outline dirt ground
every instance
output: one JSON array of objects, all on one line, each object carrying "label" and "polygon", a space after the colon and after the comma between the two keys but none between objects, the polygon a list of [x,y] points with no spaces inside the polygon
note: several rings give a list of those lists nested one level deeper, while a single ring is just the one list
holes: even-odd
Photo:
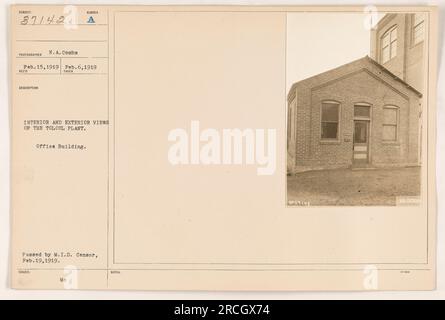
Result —
[{"label": "dirt ground", "polygon": [[420,196],[420,167],[410,167],[406,168],[364,169],[359,170],[345,169],[314,171],[299,173],[295,175],[287,177],[287,181],[288,205],[342,205],[346,206],[365,205],[396,205],[396,197],[401,196],[413,197],[414,196]]}]

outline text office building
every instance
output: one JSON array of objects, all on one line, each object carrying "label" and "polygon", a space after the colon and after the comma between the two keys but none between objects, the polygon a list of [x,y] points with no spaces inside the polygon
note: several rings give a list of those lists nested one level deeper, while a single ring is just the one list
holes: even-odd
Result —
[{"label": "text office building", "polygon": [[288,92],[288,125],[287,129],[288,151],[288,172],[297,172],[302,170],[362,166],[393,166],[418,165],[420,161],[421,104],[424,63],[423,45],[425,25],[423,14],[386,14],[371,32],[371,57],[365,57],[334,69],[295,83]]}]

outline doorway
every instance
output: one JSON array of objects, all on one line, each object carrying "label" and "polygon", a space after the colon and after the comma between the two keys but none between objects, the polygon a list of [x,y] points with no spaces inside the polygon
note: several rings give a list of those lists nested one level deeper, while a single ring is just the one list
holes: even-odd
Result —
[{"label": "doorway", "polygon": [[354,120],[353,146],[353,164],[369,164],[369,121],[361,120]]}]

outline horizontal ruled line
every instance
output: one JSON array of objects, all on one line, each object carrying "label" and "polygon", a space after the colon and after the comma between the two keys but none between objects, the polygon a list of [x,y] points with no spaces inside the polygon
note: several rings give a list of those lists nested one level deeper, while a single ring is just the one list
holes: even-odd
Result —
[{"label": "horizontal ruled line", "polygon": [[16,73],[16,75],[56,75],[60,76],[67,75],[107,75],[107,73],[61,73],[63,74],[57,73]]},{"label": "horizontal ruled line", "polygon": [[107,42],[107,40],[68,40],[50,39],[36,39],[38,40],[32,39],[18,39],[17,42]]},{"label": "horizontal ruled line", "polygon": [[23,59],[31,59],[38,58],[57,59],[61,59],[59,58],[66,59],[76,58],[91,59],[107,59],[110,57],[99,57],[93,56],[89,57],[85,56],[56,56],[52,57],[42,56],[17,56],[14,58]]},{"label": "horizontal ruled line", "polygon": [[[146,268],[142,269],[130,268],[112,268],[108,269],[104,268],[82,268],[76,270],[83,271],[233,271],[231,272],[254,271],[266,272],[273,271],[282,271],[286,272],[295,271],[320,271],[324,272],[339,271],[352,271],[363,272],[362,268],[358,269],[344,268],[329,269],[313,268],[286,269],[282,268],[266,269],[248,269],[226,268],[222,269],[222,268],[213,269],[205,268],[198,268],[194,269],[184,268]],[[415,271],[432,271],[432,269],[424,268],[410,268],[406,269],[402,268],[379,268],[378,271],[408,271],[406,270]],[[18,271],[61,271],[66,269],[60,268],[17,268]]]},{"label": "horizontal ruled line", "polygon": [[[31,24],[21,24],[18,26],[25,26],[23,27],[30,26],[60,26],[65,27],[65,24],[35,24],[29,23]],[[67,24],[70,26],[76,25],[77,26],[106,26],[109,24],[102,24],[94,23],[88,24],[86,23],[82,24],[76,23],[78,24]]]}]

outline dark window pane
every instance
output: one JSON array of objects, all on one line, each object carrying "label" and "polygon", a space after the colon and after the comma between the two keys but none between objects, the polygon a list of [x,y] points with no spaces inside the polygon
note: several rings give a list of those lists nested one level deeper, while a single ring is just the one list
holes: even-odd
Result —
[{"label": "dark window pane", "polygon": [[359,117],[370,117],[370,107],[368,106],[355,106],[354,109],[354,116]]},{"label": "dark window pane", "polygon": [[354,143],[366,143],[367,141],[367,124],[363,122],[355,122],[354,139]]},{"label": "dark window pane", "polygon": [[338,124],[339,123],[327,122],[323,122],[322,125],[322,129],[321,138],[324,139],[335,139],[337,138]]},{"label": "dark window pane", "polygon": [[338,122],[338,111],[339,106],[338,104],[330,103],[323,103],[322,106],[322,121],[337,122]]}]

